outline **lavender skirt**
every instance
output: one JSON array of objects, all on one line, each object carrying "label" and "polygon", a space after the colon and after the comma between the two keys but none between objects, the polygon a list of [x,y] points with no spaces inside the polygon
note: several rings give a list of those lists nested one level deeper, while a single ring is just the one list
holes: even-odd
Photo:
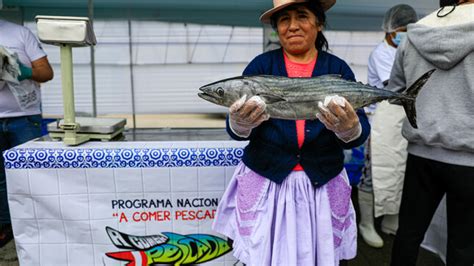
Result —
[{"label": "lavender skirt", "polygon": [[216,217],[213,224],[213,230],[234,240],[234,256],[242,262],[249,266],[306,265],[330,266],[339,265],[339,260],[355,258],[357,249],[357,233],[355,212],[350,198],[351,190],[347,175],[345,170],[322,187],[314,188],[304,171],[294,171],[286,178],[282,184],[277,184],[259,175],[240,162],[218,207]]}]

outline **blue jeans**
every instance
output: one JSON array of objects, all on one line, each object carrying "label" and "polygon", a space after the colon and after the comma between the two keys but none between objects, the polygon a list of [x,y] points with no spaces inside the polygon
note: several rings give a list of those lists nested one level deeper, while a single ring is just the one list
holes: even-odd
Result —
[{"label": "blue jeans", "polygon": [[3,156],[0,156],[0,224],[6,224],[11,223],[8,203],[6,181],[3,153],[5,151],[33,139],[41,136],[41,123],[42,119],[41,115],[33,115],[31,116],[27,116],[7,118],[0,118],[0,152]]}]

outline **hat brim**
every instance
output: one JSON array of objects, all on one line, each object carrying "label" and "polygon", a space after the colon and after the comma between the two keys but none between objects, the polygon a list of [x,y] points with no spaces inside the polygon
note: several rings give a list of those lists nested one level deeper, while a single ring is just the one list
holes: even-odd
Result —
[{"label": "hat brim", "polygon": [[[267,11],[260,16],[260,21],[263,23],[270,23],[270,19],[273,14],[291,5],[307,2],[307,0],[299,0],[281,5],[277,7],[275,7]],[[325,12],[331,8],[336,2],[336,0],[320,0],[322,7]]]}]

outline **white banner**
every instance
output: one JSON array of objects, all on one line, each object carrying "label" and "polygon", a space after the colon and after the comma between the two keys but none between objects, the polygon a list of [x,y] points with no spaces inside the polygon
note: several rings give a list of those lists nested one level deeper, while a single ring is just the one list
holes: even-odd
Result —
[{"label": "white banner", "polygon": [[[213,232],[211,226],[217,205],[242,155],[245,143],[236,141],[188,142],[90,142],[77,147],[64,147],[61,142],[30,142],[4,153],[10,210],[18,257],[20,265],[62,266],[67,265],[116,265],[143,266],[155,264],[178,265],[232,265],[236,263],[226,238]],[[443,201],[428,231],[423,246],[439,254],[444,260],[446,237],[446,221]]]},{"label": "white banner", "polygon": [[233,265],[235,261],[231,254],[231,248],[226,238],[213,232],[210,227],[220,199],[242,154],[242,143],[232,141],[206,142],[142,143],[138,142],[88,143],[79,147],[64,147],[58,142],[31,142],[4,153],[12,222],[20,265],[144,265],[161,264],[182,265],[193,264],[216,265]]}]

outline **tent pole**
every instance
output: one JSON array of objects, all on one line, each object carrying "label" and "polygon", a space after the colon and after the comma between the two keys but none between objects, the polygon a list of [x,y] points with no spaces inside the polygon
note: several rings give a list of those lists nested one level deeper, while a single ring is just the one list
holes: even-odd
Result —
[{"label": "tent pole", "polygon": [[129,56],[130,60],[129,64],[130,70],[131,90],[132,112],[133,125],[134,133],[134,137],[135,139],[136,120],[135,99],[134,77],[133,68],[133,49],[132,44],[133,46],[132,37],[132,32],[131,19],[128,19],[128,24],[129,44]]},{"label": "tent pole", "polygon": [[[94,45],[90,45],[90,61],[91,69],[92,101],[92,117],[96,117],[97,116],[97,112],[96,91],[96,81],[95,60],[95,49]],[[92,28],[93,29],[94,4],[93,0],[88,0],[88,11],[89,21]]]}]

